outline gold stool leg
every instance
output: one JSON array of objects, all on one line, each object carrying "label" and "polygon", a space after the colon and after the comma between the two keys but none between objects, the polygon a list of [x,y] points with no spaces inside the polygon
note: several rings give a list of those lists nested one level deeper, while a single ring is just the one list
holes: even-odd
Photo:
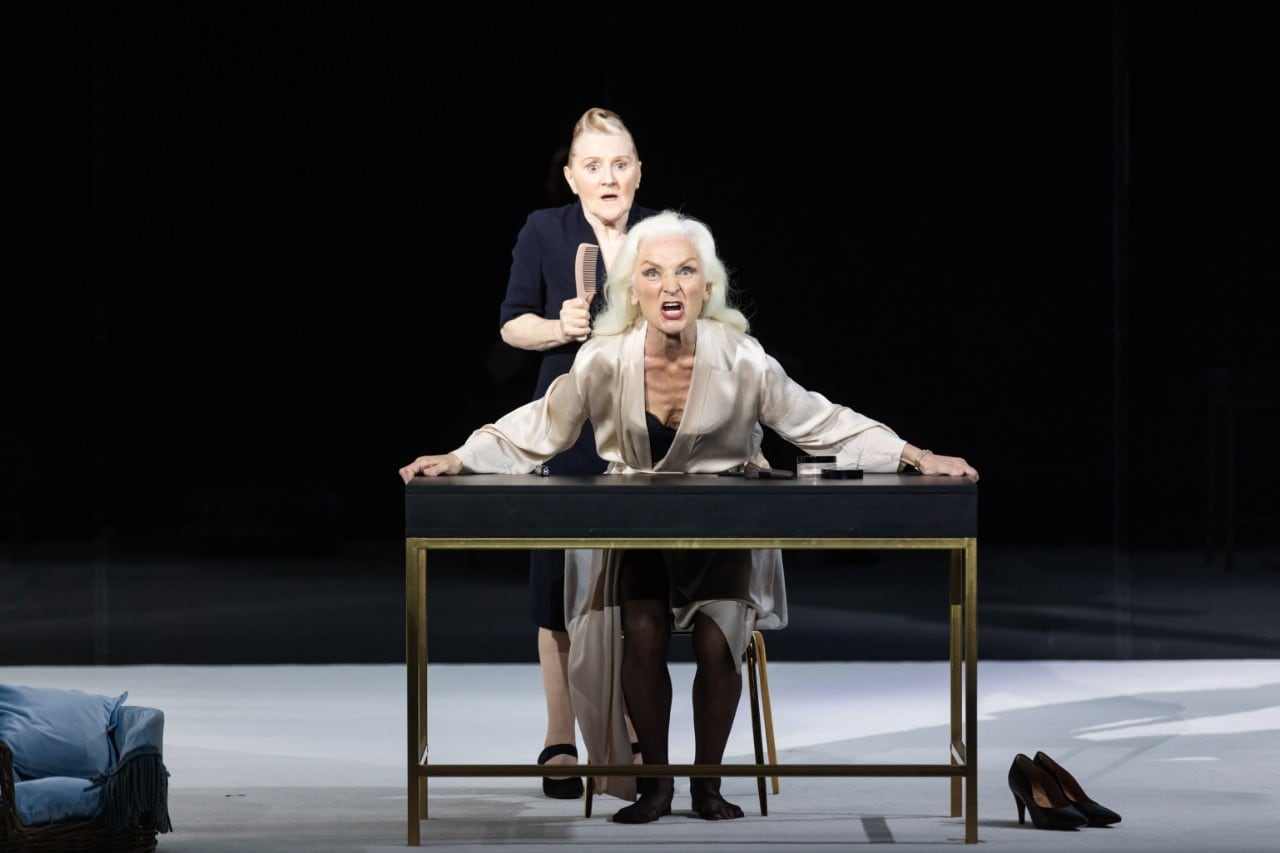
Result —
[{"label": "gold stool leg", "polygon": [[[749,695],[751,706],[751,715],[755,761],[759,765],[764,763],[764,750],[761,737],[760,702],[758,690],[758,673],[754,635],[743,654],[748,673]],[[767,795],[764,776],[758,776],[757,781],[758,794],[761,816],[768,816]]]},{"label": "gold stool leg", "polygon": [[[756,631],[752,634],[761,692],[765,735],[768,753],[769,763],[776,764],[777,759],[776,747],[767,672],[767,657],[763,635],[760,631]],[[778,776],[772,776],[772,790],[775,795],[780,794],[780,782]]]}]

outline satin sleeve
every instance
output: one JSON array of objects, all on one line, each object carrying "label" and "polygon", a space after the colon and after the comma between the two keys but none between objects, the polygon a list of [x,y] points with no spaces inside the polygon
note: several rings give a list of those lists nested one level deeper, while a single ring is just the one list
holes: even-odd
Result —
[{"label": "satin sleeve", "polygon": [[472,474],[493,473],[507,474],[528,473],[575,443],[587,418],[585,397],[571,372],[556,378],[543,396],[512,411],[492,423],[476,429],[462,446],[453,451],[462,462],[463,472]]},{"label": "satin sleeve", "polygon": [[836,464],[875,473],[893,473],[902,469],[901,454],[906,442],[886,425],[843,405],[835,404],[820,393],[808,390],[789,377],[777,360],[767,354],[760,420],[794,445],[814,454],[836,456]]}]

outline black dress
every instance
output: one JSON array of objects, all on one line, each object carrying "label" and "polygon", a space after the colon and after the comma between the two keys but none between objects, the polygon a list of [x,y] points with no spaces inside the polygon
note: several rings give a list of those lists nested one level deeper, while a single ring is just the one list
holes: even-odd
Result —
[{"label": "black dress", "polygon": [[[562,302],[576,295],[575,261],[579,244],[597,242],[579,201],[572,204],[532,211],[517,236],[506,294],[500,307],[499,326],[530,312],[548,319],[558,319]],[[536,550],[531,552],[529,609],[530,619],[540,627],[564,632],[564,553],[559,550]],[[603,474],[606,465],[596,454],[593,430],[588,421],[574,446],[547,462],[551,474]],[[533,399],[540,398],[555,378],[568,372],[580,343],[573,342],[543,352]],[[627,228],[657,212],[632,205]],[[597,263],[597,281],[603,284],[606,274],[602,257]],[[603,302],[600,291],[592,302],[592,317],[597,313]]]}]

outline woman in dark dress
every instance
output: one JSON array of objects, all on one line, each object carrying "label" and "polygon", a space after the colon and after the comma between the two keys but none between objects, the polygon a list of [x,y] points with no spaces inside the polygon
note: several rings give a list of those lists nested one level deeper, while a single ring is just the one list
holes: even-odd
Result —
[{"label": "woman in dark dress", "polygon": [[[604,297],[585,298],[578,293],[580,245],[588,268],[586,279],[604,283],[609,267],[630,226],[656,212],[632,204],[641,178],[641,164],[630,132],[616,112],[591,107],[576,122],[563,174],[577,201],[567,205],[533,211],[518,234],[506,294],[500,309],[501,336],[510,346],[544,353],[532,399],[540,398],[554,379],[569,370],[580,344],[589,337],[592,320]],[[538,627],[538,653],[549,719],[539,764],[577,764],[576,719],[570,698],[567,672],[569,643],[564,611],[564,551],[531,551],[529,615]],[[548,462],[549,474],[600,474],[605,468],[597,453],[589,422],[574,446]],[[543,777],[543,793],[554,798],[575,798],[583,795],[582,779]]]}]

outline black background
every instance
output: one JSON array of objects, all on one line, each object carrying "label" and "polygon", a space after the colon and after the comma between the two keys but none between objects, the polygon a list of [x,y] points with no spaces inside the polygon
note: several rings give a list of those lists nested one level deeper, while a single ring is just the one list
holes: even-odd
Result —
[{"label": "black background", "polygon": [[[1209,482],[1208,385],[1213,370],[1275,381],[1277,5],[1263,2],[1073,2],[736,6],[690,4],[242,2],[41,3],[9,15],[14,155],[4,158],[7,233],[2,402],[8,535],[32,540],[111,536],[118,546],[275,547],[301,536],[317,547],[402,536],[402,488],[395,469],[422,453],[451,450],[475,427],[528,399],[537,357],[502,345],[496,324],[515,235],[529,209],[549,205],[548,165],[581,111],[595,104],[620,111],[635,135],[644,169],[640,204],[679,208],[708,222],[747,302],[754,332],[802,384],[886,422],[915,444],[965,456],[982,471],[982,530],[988,543],[1202,544]],[[1240,422],[1242,506],[1262,506],[1275,417]],[[793,450],[773,444],[770,457],[787,467]]]}]

